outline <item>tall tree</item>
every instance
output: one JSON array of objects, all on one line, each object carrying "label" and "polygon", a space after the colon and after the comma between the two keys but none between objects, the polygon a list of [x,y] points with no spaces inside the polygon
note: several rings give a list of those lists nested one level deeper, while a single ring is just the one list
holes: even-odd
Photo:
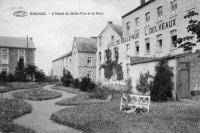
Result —
[{"label": "tall tree", "polygon": [[101,66],[104,70],[104,75],[107,80],[108,78],[109,84],[110,87],[110,80],[113,75],[113,68],[114,64],[112,60],[112,54],[110,49],[109,48],[105,51],[106,55],[106,59],[105,63]]},{"label": "tall tree", "polygon": [[18,62],[17,66],[15,70],[15,75],[16,81],[21,82],[22,82],[26,81],[26,77],[24,65],[24,59],[20,58]]},{"label": "tall tree", "polygon": [[156,69],[156,74],[153,81],[153,84],[150,89],[151,96],[151,100],[154,101],[166,101],[168,99],[172,98],[173,83],[172,79],[174,75],[173,74],[172,70],[171,69],[168,65],[168,62],[166,58],[163,58],[158,64],[157,66],[156,64],[155,71]]},{"label": "tall tree", "polygon": [[[200,14],[194,11],[190,11],[183,17],[188,20],[187,32],[192,34],[181,38],[179,38],[178,37],[177,42],[179,45],[180,43],[179,48],[183,48],[185,52],[186,51],[192,50],[193,47],[197,45],[195,44],[200,42],[200,20],[197,19],[197,16]],[[196,39],[196,41],[192,41],[194,40],[195,37]]]},{"label": "tall tree", "polygon": [[25,68],[25,72],[29,80],[30,78],[32,82],[35,76],[35,74],[37,70],[37,66],[33,65],[30,65],[30,64]]}]

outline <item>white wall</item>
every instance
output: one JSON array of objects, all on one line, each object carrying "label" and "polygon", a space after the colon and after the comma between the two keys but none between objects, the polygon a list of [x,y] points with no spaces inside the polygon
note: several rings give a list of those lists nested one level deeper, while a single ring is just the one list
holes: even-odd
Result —
[{"label": "white wall", "polygon": [[[155,76],[156,72],[155,71],[155,66],[159,63],[156,61],[153,62],[145,63],[133,65],[131,65],[130,70],[130,75],[132,79],[132,82],[133,92],[137,92],[136,87],[137,84],[139,80],[141,72],[142,73],[144,74],[148,72],[153,76]],[[174,78],[173,77],[173,82],[176,83],[176,61],[177,60],[173,59],[168,61],[168,65],[173,68]],[[176,84],[174,84],[174,88],[176,88]]]},{"label": "white wall", "polygon": [[63,61],[62,60],[58,60],[54,62],[53,62],[52,66],[53,64],[52,68],[53,66],[53,76],[57,76],[60,80],[63,75]]}]

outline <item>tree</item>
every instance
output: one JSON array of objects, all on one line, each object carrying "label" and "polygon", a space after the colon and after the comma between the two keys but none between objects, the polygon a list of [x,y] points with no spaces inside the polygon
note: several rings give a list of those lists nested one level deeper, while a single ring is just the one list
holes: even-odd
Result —
[{"label": "tree", "polygon": [[106,59],[105,63],[100,67],[104,69],[104,75],[107,80],[108,78],[109,84],[110,87],[110,80],[113,75],[113,68],[114,64],[111,58],[112,56],[111,50],[109,48],[105,51],[106,53]]},{"label": "tree", "polygon": [[[187,13],[188,14],[183,17],[186,19],[188,19],[188,23],[187,30],[188,33],[191,33],[191,35],[183,37],[184,38],[179,38],[178,37],[177,42],[179,45],[180,43],[179,48],[183,48],[185,52],[186,51],[192,50],[193,47],[197,45],[195,44],[200,42],[200,20],[195,19],[195,16],[197,16],[200,14],[194,11],[190,11]],[[193,40],[196,36],[196,42],[193,41]]]},{"label": "tree", "polygon": [[26,74],[28,79],[31,79],[32,82],[34,78],[37,70],[37,66],[33,65],[29,65],[25,68],[25,72]]},{"label": "tree", "polygon": [[61,79],[62,83],[63,81],[63,85],[66,85],[64,86],[69,87],[73,79],[73,78],[70,72],[68,70],[65,74],[64,70],[63,73],[64,74],[62,78]]},{"label": "tree", "polygon": [[22,82],[26,81],[26,77],[24,65],[24,59],[20,58],[18,62],[17,66],[15,70],[15,75],[16,81],[21,82]]},{"label": "tree", "polygon": [[172,98],[173,83],[172,79],[173,77],[173,73],[171,69],[168,65],[168,63],[167,58],[163,58],[158,64],[157,66],[156,64],[155,71],[156,69],[156,74],[154,78],[152,86],[150,87],[151,99],[153,101],[165,101]]},{"label": "tree", "polygon": [[35,72],[35,82],[44,82],[46,78],[46,76],[44,72],[40,69],[37,69]]},{"label": "tree", "polygon": [[115,50],[115,57],[114,66],[113,67],[117,75],[117,80],[119,81],[119,85],[120,85],[120,81],[123,80],[124,76],[123,78],[123,70],[121,62],[120,64],[118,63],[119,55],[118,50]]}]

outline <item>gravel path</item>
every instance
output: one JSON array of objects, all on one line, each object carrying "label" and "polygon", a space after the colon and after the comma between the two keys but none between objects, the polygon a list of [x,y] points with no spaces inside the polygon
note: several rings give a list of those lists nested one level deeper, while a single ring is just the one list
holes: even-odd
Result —
[{"label": "gravel path", "polygon": [[[80,131],[73,129],[69,127],[58,124],[50,120],[50,115],[66,107],[55,105],[55,102],[59,101],[65,98],[70,98],[75,96],[77,94],[74,94],[59,90],[55,90],[62,93],[63,95],[62,97],[54,99],[41,101],[38,101],[24,100],[28,103],[32,105],[33,109],[32,113],[25,115],[14,120],[14,123],[17,124],[30,128],[34,130],[38,133],[81,133]],[[17,91],[11,91],[13,92],[8,92],[3,94],[3,97],[12,98],[12,94]],[[51,85],[48,85],[44,87],[44,89],[51,90]],[[19,89],[18,91],[20,91]],[[54,89],[53,91],[55,91]]]}]

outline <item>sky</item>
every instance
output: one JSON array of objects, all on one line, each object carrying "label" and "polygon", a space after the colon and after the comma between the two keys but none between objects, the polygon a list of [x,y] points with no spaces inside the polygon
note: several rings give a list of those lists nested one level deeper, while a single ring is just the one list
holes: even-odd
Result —
[{"label": "sky", "polygon": [[[8,36],[25,37],[27,36],[32,37],[36,48],[36,65],[41,69],[47,74],[49,74],[52,67],[52,60],[66,53],[71,50],[72,45],[74,37],[91,37],[98,36],[105,27],[108,21],[121,25],[121,16],[138,6],[141,0],[0,0],[0,36]],[[52,15],[52,12],[95,12],[93,13],[99,12],[104,14],[88,15]],[[17,10],[22,10],[27,11],[28,15],[24,17],[16,17],[12,14]],[[49,15],[30,15],[30,12],[44,12]]]}]

